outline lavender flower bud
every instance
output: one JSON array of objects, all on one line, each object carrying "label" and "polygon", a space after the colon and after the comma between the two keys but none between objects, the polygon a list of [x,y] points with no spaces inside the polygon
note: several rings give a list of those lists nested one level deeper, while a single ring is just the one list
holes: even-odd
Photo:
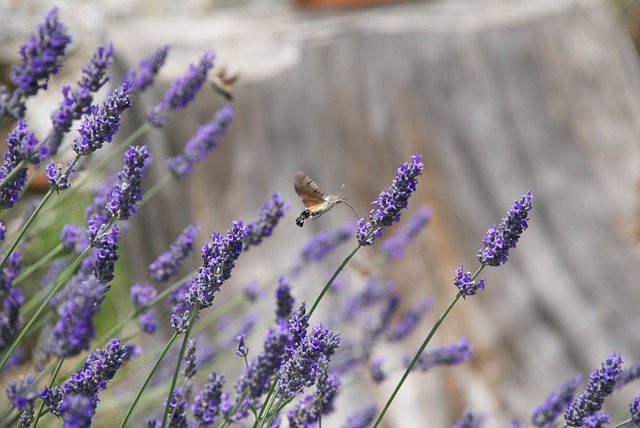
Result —
[{"label": "lavender flower bud", "polygon": [[387,339],[390,341],[397,341],[402,339],[411,333],[421,320],[426,313],[433,307],[434,303],[433,299],[426,299],[415,308],[407,311],[403,314],[400,319],[391,329],[387,335]]},{"label": "lavender flower bud", "polygon": [[245,358],[248,354],[249,350],[244,340],[245,336],[245,335],[242,331],[236,338],[237,344],[235,353],[240,357]]},{"label": "lavender flower bud", "polygon": [[412,241],[420,230],[428,223],[431,217],[431,209],[425,206],[418,211],[410,220],[408,224],[383,241],[382,246],[382,253],[389,259],[394,260],[399,259],[403,255],[406,248]]},{"label": "lavender flower bud", "polygon": [[35,380],[35,376],[29,374],[26,378],[21,376],[18,382],[10,381],[6,389],[7,397],[11,402],[11,405],[18,410],[21,411],[32,405],[35,398],[36,398],[34,394],[28,393],[30,386]]},{"label": "lavender flower bud", "polygon": [[200,426],[210,426],[214,424],[220,412],[222,390],[225,380],[224,374],[218,375],[215,370],[209,374],[208,379],[203,388],[195,397],[191,409],[193,413],[194,421]]},{"label": "lavender flower bud", "polygon": [[358,241],[360,245],[367,246],[373,245],[375,239],[382,237],[382,229],[391,225],[395,222],[399,222],[402,210],[407,208],[409,198],[416,189],[417,180],[416,179],[421,173],[424,166],[421,160],[421,155],[417,154],[412,157],[411,162],[404,163],[399,168],[390,188],[382,191],[376,200],[371,204],[375,207],[369,212],[368,219],[365,216],[358,221],[358,228],[356,235]]},{"label": "lavender flower bud", "polygon": [[195,135],[186,143],[182,153],[174,157],[168,159],[166,163],[168,169],[171,170],[176,178],[180,179],[187,175],[191,170],[194,164],[204,159],[209,152],[218,147],[220,138],[225,134],[227,128],[233,117],[233,109],[230,105],[226,105],[215,113],[211,120],[198,128]]},{"label": "lavender flower bud", "polygon": [[291,294],[291,288],[288,282],[284,276],[280,276],[278,281],[279,283],[276,293],[277,308],[276,311],[276,318],[285,320],[290,317],[295,300]]},{"label": "lavender flower bud", "polygon": [[58,410],[64,422],[63,424],[63,428],[89,428],[91,425],[92,419],[95,413],[97,402],[94,402],[92,398],[78,394],[67,394],[59,405]]},{"label": "lavender flower bud", "polygon": [[169,247],[168,251],[162,254],[149,265],[150,274],[153,279],[160,282],[166,281],[177,272],[184,258],[192,251],[194,242],[197,235],[200,230],[198,223],[194,223],[184,228],[180,235]]},{"label": "lavender flower bud", "polygon": [[485,283],[485,278],[484,277],[479,281],[472,280],[471,272],[464,272],[464,265],[455,270],[456,276],[453,281],[454,284],[458,289],[464,299],[467,296],[475,295],[478,289],[484,289]]},{"label": "lavender flower bud", "polygon": [[[423,371],[426,371],[433,367],[440,365],[457,365],[471,358],[472,352],[472,348],[467,338],[464,337],[455,343],[450,345],[437,348],[431,351],[425,352],[421,355],[415,367]],[[409,365],[411,359],[405,358],[405,365]]]},{"label": "lavender flower bud", "polygon": [[[96,249],[93,262],[93,274],[100,280],[105,283],[112,281],[114,277],[114,271],[115,263],[119,257],[117,253],[118,248],[117,241],[120,233],[118,227],[114,225],[106,232],[97,234],[92,241],[92,244]],[[92,231],[89,228],[89,233]]]},{"label": "lavender flower bud", "polygon": [[0,221],[0,242],[4,242],[5,241],[6,233],[6,226],[2,223]]},{"label": "lavender flower bud", "polygon": [[378,411],[376,404],[371,404],[359,410],[348,418],[342,428],[369,428],[373,423]]},{"label": "lavender flower bud", "polygon": [[372,379],[376,384],[382,383],[386,378],[386,374],[383,370],[382,366],[384,361],[380,356],[370,363],[369,368],[369,372]]},{"label": "lavender flower bud", "polygon": [[260,244],[263,238],[271,235],[273,230],[281,218],[283,217],[288,205],[282,198],[280,194],[274,193],[271,199],[265,202],[262,208],[258,213],[258,219],[248,224],[246,228],[247,233],[244,243],[244,252],[252,246]]},{"label": "lavender flower bud", "polygon": [[143,331],[152,335],[156,330],[158,325],[154,321],[155,309],[147,309],[147,307],[157,296],[157,290],[150,284],[135,283],[131,288],[131,300],[138,310],[144,310],[143,314],[139,317],[138,322]]},{"label": "lavender flower bud", "polygon": [[578,427],[582,425],[587,417],[596,414],[602,407],[605,398],[613,392],[617,376],[621,373],[623,360],[620,354],[612,353],[607,358],[600,369],[597,369],[590,374],[589,381],[586,388],[578,398],[574,399],[566,410],[564,415],[567,425]]},{"label": "lavender flower bud", "polygon": [[50,75],[56,75],[60,68],[60,61],[67,46],[72,40],[66,28],[58,19],[58,9],[54,8],[45,16],[45,20],[37,28],[37,34],[32,34],[25,44],[21,46],[19,53],[22,58],[19,64],[13,67],[11,78],[24,96],[31,96],[36,94],[39,89],[46,89]]},{"label": "lavender flower bud", "polygon": [[[4,155],[3,163],[0,167],[0,181],[4,180],[21,162],[23,158],[21,153],[22,141],[29,138],[34,135],[26,130],[26,121],[20,120],[12,132],[7,136],[8,148]],[[25,167],[19,169],[16,175],[10,180],[0,190],[0,208],[12,208],[20,198],[20,194],[26,183],[27,172],[27,168]]]},{"label": "lavender flower bud", "polygon": [[183,369],[183,373],[186,379],[190,379],[194,378],[197,372],[196,359],[196,343],[194,339],[189,339],[185,352],[184,358]]},{"label": "lavender flower bud", "polygon": [[484,247],[479,250],[477,258],[483,265],[498,266],[507,262],[509,249],[515,248],[520,236],[528,227],[528,213],[532,208],[532,194],[529,190],[522,198],[516,201],[507,214],[502,220],[498,226],[494,226],[487,231],[482,242]]},{"label": "lavender flower bud", "polygon": [[596,414],[592,414],[585,419],[583,423],[582,428],[603,428],[607,426],[610,422],[610,418],[607,412],[600,411]]},{"label": "lavender flower bud", "polygon": [[246,297],[250,302],[254,302],[260,297],[265,294],[259,290],[259,284],[257,280],[253,278],[246,284],[243,290]]},{"label": "lavender flower bud", "polygon": [[151,161],[151,157],[147,145],[141,146],[131,146],[124,154],[125,160],[123,170],[118,173],[118,181],[115,185],[111,187],[106,208],[112,218],[120,220],[126,220],[136,212],[136,203],[142,200],[142,188],[141,183],[143,175],[146,171]]},{"label": "lavender flower bud", "polygon": [[131,106],[131,101],[129,89],[129,83],[125,82],[110,95],[100,107],[95,105],[90,107],[90,113],[84,116],[78,131],[80,135],[75,139],[71,145],[72,148],[78,155],[85,156],[94,152],[102,147],[104,143],[108,143],[112,141],[113,137],[119,129],[121,116],[124,111]]},{"label": "lavender flower bud", "polygon": [[632,399],[629,406],[632,420],[636,425],[640,425],[640,396]]},{"label": "lavender flower bud", "polygon": [[199,63],[196,65],[191,64],[186,74],[176,79],[164,96],[161,102],[157,105],[148,109],[146,115],[148,120],[153,126],[160,127],[164,126],[168,119],[167,112],[182,109],[193,100],[205,81],[206,81],[208,70],[213,67],[214,54],[210,51],[206,51],[200,59]]},{"label": "lavender flower bud", "polygon": [[[169,409],[169,415],[171,415],[171,419],[167,421],[168,427],[183,428],[189,427],[186,410],[187,406],[186,400],[188,397],[188,391],[184,390],[181,388],[176,387],[173,391],[168,409]],[[164,404],[166,407],[166,398]]]},{"label": "lavender flower bud", "polygon": [[132,82],[131,92],[136,93],[140,93],[153,84],[155,76],[156,76],[160,68],[164,65],[170,46],[168,45],[164,45],[159,48],[152,54],[142,59],[137,68],[130,68],[124,76],[123,80]]},{"label": "lavender flower bud", "polygon": [[534,409],[531,420],[533,425],[540,428],[552,428],[557,417],[565,410],[567,406],[572,400],[576,390],[582,381],[582,374],[568,380],[559,386],[549,395],[544,403]]},{"label": "lavender flower bud", "polygon": [[84,227],[72,223],[64,225],[60,234],[60,239],[63,246],[68,249],[73,249],[78,253],[82,253],[86,247],[90,245],[90,243],[85,233]]},{"label": "lavender flower bud", "polygon": [[301,260],[301,264],[304,264],[308,262],[319,262],[321,261],[341,244],[352,237],[355,224],[355,222],[350,221],[340,228],[332,231],[322,231],[318,233],[312,238],[304,244],[300,252]]},{"label": "lavender flower bud", "polygon": [[57,192],[66,189],[70,187],[69,179],[70,175],[74,173],[74,168],[71,167],[72,161],[67,161],[67,166],[63,174],[63,168],[61,164],[57,164],[57,167],[51,159],[49,163],[46,167],[46,176],[50,187]]}]

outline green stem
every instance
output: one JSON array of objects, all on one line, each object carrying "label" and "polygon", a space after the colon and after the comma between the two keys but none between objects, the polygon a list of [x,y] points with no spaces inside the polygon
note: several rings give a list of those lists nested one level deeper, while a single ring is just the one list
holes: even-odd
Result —
[{"label": "green stem", "polygon": [[124,428],[132,412],[149,382],[151,378],[158,368],[161,362],[164,358],[173,343],[178,336],[178,332],[175,332],[164,348],[151,369],[147,375],[144,382],[130,406],[126,413],[124,418],[118,428]]},{"label": "green stem", "polygon": [[46,255],[20,273],[13,283],[15,285],[20,283],[27,277],[35,271],[47,263],[61,252],[64,248],[63,244],[59,244]]},{"label": "green stem", "polygon": [[[193,310],[193,311],[190,315],[190,317],[186,331],[185,330],[183,341],[174,373],[168,396],[164,414],[161,426],[164,428],[166,425],[167,419],[169,415],[169,410],[173,393],[175,387],[182,362],[190,334],[195,318],[196,318],[200,308],[198,304]],[[174,416],[172,411],[171,418]]]},{"label": "green stem", "polygon": [[337,277],[351,259],[363,245],[358,244],[354,249],[345,259],[342,263],[337,269],[331,278],[325,286],[315,301],[308,313],[309,318],[311,317],[319,303],[323,297],[329,289]]},{"label": "green stem", "polygon": [[59,291],[66,282],[72,273],[91,249],[91,246],[88,246],[65,271],[56,285],[56,286],[51,289],[44,300],[40,304],[40,305],[20,332],[9,348],[4,354],[0,363],[0,371],[4,366],[9,358],[23,339],[27,332],[37,319],[49,302],[52,297]]},{"label": "green stem", "polygon": [[610,427],[611,428],[620,428],[624,426],[629,425],[632,423],[632,418],[630,418],[626,420],[619,423],[615,425]]},{"label": "green stem", "polygon": [[9,173],[0,183],[0,189],[4,188],[17,174],[22,168],[26,167],[27,161],[23,159],[12,169]]},{"label": "green stem", "polygon": [[[439,327],[462,295],[459,291],[454,298],[436,322],[427,336],[409,365],[403,375],[378,417],[372,428],[377,428],[384,416],[409,374],[415,366],[426,347]],[[481,266],[472,277],[472,281],[478,276],[485,266],[481,264]]]}]

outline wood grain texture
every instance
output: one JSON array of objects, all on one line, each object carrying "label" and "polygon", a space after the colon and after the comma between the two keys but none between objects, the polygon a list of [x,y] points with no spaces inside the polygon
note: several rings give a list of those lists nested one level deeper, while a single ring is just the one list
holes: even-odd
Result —
[{"label": "wood grain texture", "polygon": [[[388,426],[444,426],[456,418],[465,404],[489,416],[488,426],[504,426],[511,417],[525,419],[555,386],[579,371],[590,372],[612,351],[622,352],[627,362],[640,361],[640,268],[637,251],[628,231],[636,216],[640,130],[640,68],[631,42],[602,1],[458,1],[403,4],[389,7],[325,12],[293,11],[260,17],[231,14],[188,20],[190,34],[174,44],[191,48],[191,61],[208,46],[218,49],[218,61],[242,73],[235,92],[235,119],[220,148],[187,179],[187,191],[171,189],[149,204],[134,223],[133,236],[146,236],[148,246],[137,249],[146,261],[196,214],[206,233],[226,230],[234,218],[250,219],[274,190],[292,201],[292,208],[265,251],[248,253],[234,282],[239,287],[248,277],[272,274],[273,267],[287,266],[292,254],[313,232],[342,224],[353,215],[341,206],[301,230],[292,222],[302,208],[292,188],[295,170],[304,169],[329,193],[337,193],[344,182],[347,199],[362,215],[382,188],[389,186],[397,166],[416,152],[423,153],[426,167],[410,209],[429,203],[435,211],[430,229],[396,271],[384,272],[397,279],[405,293],[414,298],[435,295],[438,314],[453,296],[452,271],[463,262],[471,270],[484,232],[501,218],[513,201],[530,189],[535,193],[530,227],[505,267],[487,269],[487,290],[457,306],[436,339],[439,345],[469,334],[476,350],[473,360],[463,367],[412,377],[391,410]],[[167,156],[174,153],[200,123],[222,104],[210,91],[172,123],[168,141],[153,141]],[[184,20],[139,23],[155,43],[163,32],[179,39]],[[133,31],[121,26],[114,29],[115,41],[128,39]],[[624,395],[611,408],[625,415],[628,396]],[[379,400],[387,398],[392,381],[372,393]],[[124,54],[134,58],[154,47],[141,45]],[[415,348],[419,335],[406,345],[408,351]],[[307,286],[317,290],[321,278]]]}]

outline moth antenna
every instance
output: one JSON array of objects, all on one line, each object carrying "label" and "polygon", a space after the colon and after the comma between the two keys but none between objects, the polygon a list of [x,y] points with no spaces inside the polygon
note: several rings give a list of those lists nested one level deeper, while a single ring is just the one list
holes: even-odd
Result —
[{"label": "moth antenna", "polygon": [[342,202],[351,208],[352,211],[356,217],[357,218],[359,219],[360,218],[353,207],[345,201],[343,200]]}]

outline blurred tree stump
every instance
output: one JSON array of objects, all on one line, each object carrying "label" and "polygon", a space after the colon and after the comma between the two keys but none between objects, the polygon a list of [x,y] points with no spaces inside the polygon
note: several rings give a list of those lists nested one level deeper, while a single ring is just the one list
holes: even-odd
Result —
[{"label": "blurred tree stump", "polygon": [[[476,349],[472,361],[462,367],[413,376],[392,407],[388,426],[443,426],[457,418],[464,404],[490,416],[490,426],[504,425],[512,416],[525,419],[556,385],[578,372],[593,370],[612,351],[622,352],[627,362],[640,361],[640,265],[629,229],[636,219],[640,96],[638,59],[629,38],[602,1],[486,1],[464,0],[405,4],[376,8],[321,11],[284,11],[265,14],[230,11],[213,15],[128,21],[113,26],[109,34],[130,65],[165,41],[174,45],[164,77],[166,86],[207,48],[216,49],[218,63],[241,75],[236,92],[234,121],[220,148],[189,177],[185,187],[175,186],[146,205],[132,232],[141,266],[149,263],[197,213],[205,235],[227,229],[234,218],[250,220],[273,191],[281,192],[293,205],[273,239],[246,255],[233,279],[239,288],[249,277],[273,274],[274,267],[286,266],[301,243],[315,232],[349,221],[351,211],[338,208],[301,230],[293,224],[301,206],[291,187],[295,170],[304,169],[330,194],[341,187],[361,216],[382,188],[389,186],[398,165],[417,152],[424,153],[425,172],[410,208],[431,204],[435,214],[425,240],[418,242],[394,274],[407,294],[416,298],[435,294],[438,306],[406,351],[412,350],[456,291],[451,284],[454,269],[462,263],[472,270],[484,231],[501,218],[515,199],[531,189],[535,195],[530,227],[505,267],[486,269],[488,289],[456,307],[435,342],[442,345],[468,333]],[[164,156],[174,155],[200,124],[223,104],[211,91],[169,123],[170,137],[158,144],[156,132],[147,135]],[[393,385],[393,376],[374,396],[385,400]],[[612,407],[625,415],[626,395]],[[308,287],[318,291],[323,279],[319,278]]]}]

